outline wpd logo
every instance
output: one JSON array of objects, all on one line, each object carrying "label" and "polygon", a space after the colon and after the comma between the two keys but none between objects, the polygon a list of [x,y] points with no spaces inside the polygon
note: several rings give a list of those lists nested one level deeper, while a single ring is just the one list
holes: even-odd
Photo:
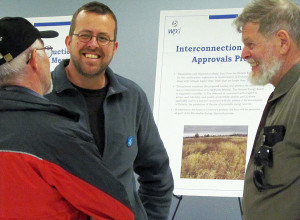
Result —
[{"label": "wpd logo", "polygon": [[172,23],[172,24],[173,27],[177,27],[178,23],[177,19],[176,21],[175,19]]},{"label": "wpd logo", "polygon": [[178,21],[177,20],[173,20],[172,23],[172,28],[170,29],[168,29],[168,34],[172,34],[173,36],[177,34],[180,34],[181,30],[181,27],[178,27]]}]

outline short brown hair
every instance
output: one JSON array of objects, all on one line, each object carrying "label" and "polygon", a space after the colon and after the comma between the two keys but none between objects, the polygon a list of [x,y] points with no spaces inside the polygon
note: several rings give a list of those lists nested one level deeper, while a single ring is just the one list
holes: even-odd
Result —
[{"label": "short brown hair", "polygon": [[78,15],[81,11],[92,12],[101,15],[111,15],[115,22],[114,40],[116,40],[117,36],[117,20],[115,15],[111,9],[106,5],[102,3],[95,1],[82,5],[74,14],[73,14],[69,32],[70,37],[74,32],[76,24],[76,20]]}]

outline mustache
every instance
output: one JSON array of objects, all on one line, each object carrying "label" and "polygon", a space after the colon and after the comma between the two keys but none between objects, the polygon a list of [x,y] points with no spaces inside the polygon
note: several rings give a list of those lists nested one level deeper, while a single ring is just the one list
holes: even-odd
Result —
[{"label": "mustache", "polygon": [[83,49],[79,51],[82,53],[95,53],[101,56],[103,55],[103,53],[101,49]]},{"label": "mustache", "polygon": [[252,58],[249,58],[248,60],[247,58],[247,62],[250,64],[255,63],[257,62]]}]

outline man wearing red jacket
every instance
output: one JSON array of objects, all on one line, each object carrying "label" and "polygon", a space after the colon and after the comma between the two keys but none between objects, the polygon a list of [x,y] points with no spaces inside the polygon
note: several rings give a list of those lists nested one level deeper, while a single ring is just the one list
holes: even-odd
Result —
[{"label": "man wearing red jacket", "polygon": [[123,185],[106,169],[96,146],[92,142],[92,136],[78,126],[78,119],[79,115],[49,101],[42,96],[52,91],[49,59],[52,47],[45,47],[41,38],[49,38],[56,37],[59,33],[52,31],[39,31],[24,18],[16,17],[8,17],[0,19],[0,153],[0,219],[34,219],[45,220],[54,219],[75,220],[88,219],[88,215],[94,219],[135,219],[128,198]]}]

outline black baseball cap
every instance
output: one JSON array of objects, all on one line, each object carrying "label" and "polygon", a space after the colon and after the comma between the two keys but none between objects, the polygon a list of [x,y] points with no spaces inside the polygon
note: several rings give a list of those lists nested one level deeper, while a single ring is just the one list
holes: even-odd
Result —
[{"label": "black baseball cap", "polygon": [[40,31],[32,25],[29,21],[24,18],[20,17],[5,17],[0,20],[0,65],[10,61],[16,57],[32,45],[37,39],[42,38],[53,38],[58,36],[58,32],[54,31]]}]

